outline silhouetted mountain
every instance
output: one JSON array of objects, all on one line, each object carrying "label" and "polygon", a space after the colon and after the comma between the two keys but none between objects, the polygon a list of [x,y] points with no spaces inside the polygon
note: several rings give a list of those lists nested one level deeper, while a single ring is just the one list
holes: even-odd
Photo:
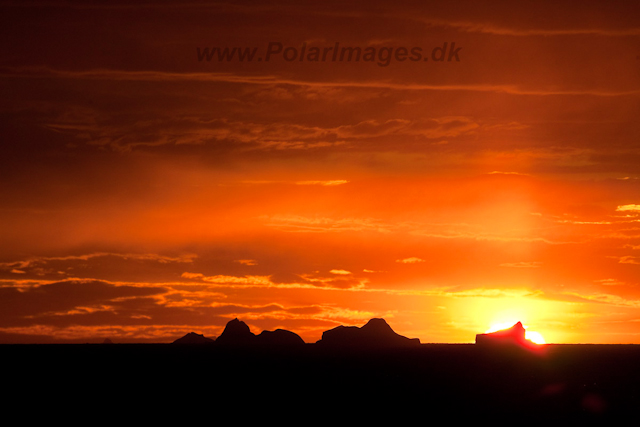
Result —
[{"label": "silhouetted mountain", "polygon": [[248,326],[242,321],[236,318],[228,322],[223,332],[216,341],[217,344],[228,345],[257,345],[280,346],[300,345],[305,343],[301,337],[294,333],[283,329],[277,329],[274,331],[263,331],[257,336],[251,332]]},{"label": "silhouetted mountain", "polygon": [[216,344],[235,345],[246,345],[255,343],[256,336],[250,330],[247,324],[236,318],[227,323],[223,332],[216,340]]},{"label": "silhouetted mountain", "polygon": [[411,339],[395,333],[383,318],[374,318],[362,327],[350,326],[339,326],[330,330],[323,332],[322,339],[316,342],[318,344],[327,346],[352,348],[361,347],[402,347],[420,345],[420,339]]},{"label": "silhouetted mountain", "polygon": [[113,344],[113,343],[109,338],[105,338],[105,341],[104,339],[103,344]]},{"label": "silhouetted mountain", "polygon": [[215,340],[210,338],[205,337],[201,334],[193,333],[195,332],[191,332],[173,342],[175,344],[209,344],[215,342]]},{"label": "silhouetted mountain", "polygon": [[521,322],[518,322],[510,328],[490,333],[480,334],[476,334],[476,344],[481,345],[520,345],[522,346],[531,344],[531,342],[525,339],[525,330]]},{"label": "silhouetted mountain", "polygon": [[286,346],[297,345],[304,345],[305,343],[303,339],[298,335],[290,331],[282,329],[277,329],[274,331],[262,331],[256,338],[256,342],[262,345],[280,345]]}]

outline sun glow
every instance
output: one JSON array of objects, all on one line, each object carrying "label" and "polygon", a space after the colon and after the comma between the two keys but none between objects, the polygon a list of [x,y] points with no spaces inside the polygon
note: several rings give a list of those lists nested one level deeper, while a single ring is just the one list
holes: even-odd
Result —
[{"label": "sun glow", "polygon": [[[536,344],[546,344],[545,340],[541,333],[535,331],[531,331],[527,330],[527,325],[522,325],[525,329],[525,339],[526,339]],[[500,322],[492,324],[491,327],[484,333],[490,333],[510,328],[515,325],[517,321],[511,322]]]},{"label": "sun glow", "polygon": [[526,331],[525,329],[525,338],[535,343],[536,344],[546,344],[546,342],[544,338],[539,332],[531,331]]}]

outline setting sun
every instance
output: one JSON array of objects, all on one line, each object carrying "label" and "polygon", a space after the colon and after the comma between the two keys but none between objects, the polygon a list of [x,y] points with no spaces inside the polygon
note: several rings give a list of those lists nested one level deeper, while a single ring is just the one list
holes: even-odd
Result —
[{"label": "setting sun", "polygon": [[546,344],[546,342],[544,338],[539,332],[531,331],[525,331],[525,338],[535,343],[536,344]]}]

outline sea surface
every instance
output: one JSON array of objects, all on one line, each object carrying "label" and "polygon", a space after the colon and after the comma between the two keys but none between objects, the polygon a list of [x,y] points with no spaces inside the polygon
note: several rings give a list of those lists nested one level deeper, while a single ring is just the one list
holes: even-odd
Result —
[{"label": "sea surface", "polygon": [[534,350],[515,348],[484,348],[471,344],[426,344],[404,349],[330,349],[311,344],[294,347],[253,347],[225,348],[217,345],[135,344],[32,344],[28,345],[0,345],[0,355],[4,368],[2,383],[8,397],[4,399],[5,413],[16,412],[28,418],[81,418],[146,422],[194,422],[202,416],[245,422],[279,421],[285,423],[310,421],[362,423],[366,422],[423,423],[440,420],[471,422],[486,418],[513,423],[543,421],[547,423],[624,421],[634,417],[640,408],[640,345],[546,345]]}]

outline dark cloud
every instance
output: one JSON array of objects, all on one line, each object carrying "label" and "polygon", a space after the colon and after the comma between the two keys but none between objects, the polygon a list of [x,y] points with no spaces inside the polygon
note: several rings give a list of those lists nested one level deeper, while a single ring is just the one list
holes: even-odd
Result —
[{"label": "dark cloud", "polygon": [[17,321],[22,322],[27,318],[32,319],[49,314],[64,314],[77,309],[90,309],[112,304],[118,299],[144,297],[152,295],[159,295],[166,292],[166,288],[158,287],[138,287],[126,285],[117,286],[103,281],[95,280],[79,280],[75,281],[62,281],[25,288],[17,287],[6,287],[0,288],[0,310],[3,324],[8,325]]}]

